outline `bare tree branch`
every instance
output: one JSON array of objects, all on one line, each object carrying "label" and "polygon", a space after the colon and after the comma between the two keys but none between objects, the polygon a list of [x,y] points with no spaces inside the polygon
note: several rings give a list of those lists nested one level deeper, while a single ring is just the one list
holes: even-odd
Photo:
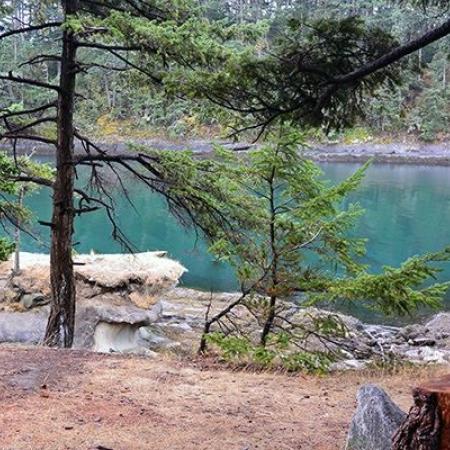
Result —
[{"label": "bare tree branch", "polygon": [[16,111],[10,111],[7,109],[0,110],[0,112],[6,111],[5,112],[5,113],[0,116],[0,119],[8,118],[16,116],[27,115],[31,114],[30,115],[35,113],[44,111],[50,108],[55,108],[57,107],[57,103],[56,101],[38,107],[26,110]]},{"label": "bare tree branch", "polygon": [[39,125],[43,123],[52,122],[56,122],[57,118],[55,117],[44,117],[35,120],[24,125],[19,127],[14,127],[8,122],[7,118],[4,118],[4,121],[9,131],[8,133],[8,137],[14,136],[16,133],[19,134],[24,131],[35,126]]},{"label": "bare tree branch", "polygon": [[0,35],[0,40],[14,35],[31,32],[49,28],[54,28],[62,26],[62,22],[49,22],[43,24],[30,26],[21,28],[20,29],[10,30],[1,34]]},{"label": "bare tree branch", "polygon": [[152,81],[158,84],[159,84],[163,81],[162,80],[146,70],[141,67],[140,67],[133,63],[127,58],[124,57],[115,51],[110,49],[110,53],[114,55],[114,56],[122,61],[126,64],[144,74],[149,77]]},{"label": "bare tree branch", "polygon": [[0,135],[1,138],[5,138],[19,140],[28,140],[47,144],[57,146],[57,141],[52,139],[46,138],[41,136],[22,134],[6,133],[1,136]]},{"label": "bare tree branch", "polygon": [[396,48],[386,54],[354,71],[342,76],[333,78],[330,83],[334,85],[345,85],[359,80],[398,61],[404,57],[440,39],[450,34],[450,18],[440,26],[426,33],[420,37]]},{"label": "bare tree branch", "polygon": [[49,61],[56,61],[60,62],[61,61],[61,57],[57,55],[53,55],[41,54],[35,56],[24,62],[19,65],[18,67],[22,67],[26,65],[40,64],[41,63]]},{"label": "bare tree branch", "polygon": [[8,75],[0,75],[0,80],[10,81],[18,83],[26,84],[37,87],[52,90],[59,92],[60,90],[59,86],[43,82],[36,80],[24,78],[16,76],[14,76],[12,72],[9,72]]},{"label": "bare tree branch", "polygon": [[146,46],[128,45],[122,45],[106,44],[80,41],[76,44],[80,47],[98,49],[102,50],[115,51],[137,51],[147,49]]}]

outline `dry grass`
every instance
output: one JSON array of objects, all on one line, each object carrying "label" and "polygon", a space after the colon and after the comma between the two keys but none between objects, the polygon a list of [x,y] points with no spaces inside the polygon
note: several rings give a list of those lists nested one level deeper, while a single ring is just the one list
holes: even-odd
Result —
[{"label": "dry grass", "polygon": [[355,393],[360,385],[371,381],[383,387],[406,410],[410,404],[410,388],[424,380],[444,373],[442,368],[403,369],[394,374],[375,372],[337,374],[321,377],[264,372],[228,371],[215,364],[175,360],[168,357],[154,360],[136,357],[112,356],[82,352],[8,346],[0,348],[0,396],[1,400],[0,449],[140,449],[194,450],[293,449],[335,450],[343,447],[347,428],[355,407]]}]

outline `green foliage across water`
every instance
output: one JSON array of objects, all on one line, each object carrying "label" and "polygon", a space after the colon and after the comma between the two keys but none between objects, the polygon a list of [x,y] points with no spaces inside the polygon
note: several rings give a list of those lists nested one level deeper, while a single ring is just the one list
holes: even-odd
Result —
[{"label": "green foliage across water", "polygon": [[[155,64],[155,58],[148,57],[148,73],[165,79],[165,86],[149,82],[148,76],[137,70],[125,71],[121,65],[112,65],[112,54],[89,48],[80,50],[86,63],[84,77],[79,77],[78,88],[87,100],[77,107],[77,121],[81,129],[94,131],[101,136],[131,136],[146,138],[161,133],[174,137],[229,133],[229,125],[239,127],[243,119],[203,98],[188,99],[190,89],[180,98],[180,85],[187,75],[185,66],[182,71],[170,62],[174,54],[183,55],[187,62],[197,61],[215,80],[219,89],[225,89],[232,79],[224,79],[217,69],[226,59],[228,74],[233,63],[237,72],[243,71],[252,57],[284,42],[286,60],[281,67],[290,68],[289,46],[309,45],[308,58],[302,63],[317,62],[315,53],[329,59],[320,62],[322,69],[342,73],[347,69],[342,58],[343,50],[355,51],[358,26],[365,39],[365,45],[358,57],[376,56],[392,44],[390,37],[399,42],[411,39],[437,24],[442,17],[442,9],[433,1],[426,10],[409,2],[387,2],[383,0],[339,1],[335,0],[294,2],[287,0],[279,2],[231,0],[224,2],[203,0],[198,2],[176,2],[173,19],[162,23],[136,19],[116,11],[102,18],[73,19],[66,25],[80,31],[91,27],[104,27],[112,30],[110,39],[147,45],[157,44],[154,52],[165,59],[165,64]],[[387,86],[394,81],[390,76],[371,98],[346,97],[345,120],[352,122],[353,104],[358,104],[365,112],[365,118],[359,121],[359,125],[370,131],[365,135],[412,133],[430,141],[447,134],[450,117],[450,90],[448,82],[450,44],[447,38],[407,58],[407,64],[402,66],[402,78],[407,81],[397,86]],[[20,76],[55,82],[59,75],[57,60],[32,60],[38,54],[53,54],[58,44],[53,30],[4,39],[0,52],[0,72],[16,71],[18,63],[29,60],[34,62],[20,66]],[[48,92],[31,86],[1,83],[1,108],[17,104],[27,108],[41,104],[50,99]],[[12,2],[4,7],[9,10],[0,23],[9,28],[16,26],[13,18],[33,14],[42,20],[58,18],[58,11],[52,2],[41,2],[39,7],[23,2]],[[279,84],[274,89],[258,80],[261,95],[276,103],[283,94],[279,85],[284,79],[280,70],[272,81]],[[208,87],[201,72],[193,70],[192,79],[187,78],[183,90],[197,78],[203,88]],[[323,140],[323,129],[319,126],[311,134]],[[250,44],[240,55],[235,52],[246,40]],[[55,134],[49,124],[45,133]],[[339,23],[329,20],[338,18],[345,20]],[[177,18],[189,17],[180,24]],[[240,82],[245,83],[248,78],[242,77]],[[237,84],[235,95],[240,96]]]}]

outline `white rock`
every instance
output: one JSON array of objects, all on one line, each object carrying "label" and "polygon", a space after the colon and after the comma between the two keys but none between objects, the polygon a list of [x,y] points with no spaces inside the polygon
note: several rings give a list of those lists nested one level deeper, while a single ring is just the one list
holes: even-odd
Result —
[{"label": "white rock", "polygon": [[406,359],[412,362],[421,363],[431,363],[446,364],[450,359],[450,351],[444,350],[435,349],[430,347],[420,347],[405,351],[403,355]]},{"label": "white rock", "polygon": [[368,360],[346,359],[348,360],[337,361],[339,362],[334,363],[330,366],[330,370],[334,371],[351,370],[361,370],[366,368],[370,362],[370,360],[369,360]]},{"label": "white rock", "polygon": [[[166,257],[164,252],[159,251],[131,254],[81,254],[74,257],[74,261],[83,265],[75,265],[75,273],[99,285],[114,288],[129,282],[134,279],[139,279],[143,285],[153,286],[159,284],[171,287],[175,285],[179,279],[187,270],[178,262]],[[49,255],[21,252],[20,256],[21,262],[21,269],[24,271],[31,269],[35,270],[39,267],[47,270],[49,266]]]}]

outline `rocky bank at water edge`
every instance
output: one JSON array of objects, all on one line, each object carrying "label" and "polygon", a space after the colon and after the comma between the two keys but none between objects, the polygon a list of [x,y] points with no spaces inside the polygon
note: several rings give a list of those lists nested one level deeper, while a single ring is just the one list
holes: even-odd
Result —
[{"label": "rocky bank at water edge", "polygon": [[[211,314],[221,309],[238,297],[239,293],[218,293],[214,294],[178,287],[178,281],[186,270],[181,264],[168,258],[164,252],[149,252],[132,255],[127,254],[109,255],[77,255],[76,275],[77,289],[77,309],[75,339],[74,347],[102,352],[128,352],[151,355],[161,351],[192,352],[196,350],[203,325],[206,311],[211,302]],[[285,314],[289,321],[307,327],[315,317],[335,316],[345,325],[346,333],[333,339],[332,347],[339,348],[343,358],[333,365],[334,369],[359,369],[365,367],[375,360],[400,360],[418,363],[441,363],[446,364],[450,362],[450,313],[444,312],[437,314],[425,323],[401,327],[367,324],[353,317],[315,308],[302,308],[292,303],[286,303]],[[49,311],[50,292],[49,279],[49,255],[21,253],[22,268],[19,275],[12,275],[12,261],[0,264],[0,343],[10,342],[36,344],[42,340]],[[243,324],[247,323],[248,313],[245,307],[237,307],[234,318]],[[325,350],[325,343],[318,339],[310,339],[307,344],[310,350]],[[249,330],[256,333],[261,330]]]},{"label": "rocky bank at water edge", "polygon": [[[380,163],[439,165],[450,165],[450,142],[446,141],[438,143],[414,142],[402,142],[376,143],[372,142],[345,144],[340,143],[332,144],[310,144],[309,148],[303,151],[306,156],[315,161],[363,163],[370,159]],[[155,149],[177,151],[190,150],[197,154],[207,156],[211,154],[215,144],[221,145],[230,150],[238,152],[250,150],[257,147],[257,144],[227,142],[220,140],[185,140],[181,142],[174,142],[156,138],[154,139],[134,139],[127,141],[96,142],[111,155],[123,153],[129,151],[129,142]],[[17,153],[25,155],[31,153],[43,156],[54,156],[53,149],[46,144],[31,143],[24,141],[20,141],[16,148]],[[81,144],[77,142],[74,149],[77,154],[84,154],[85,152]],[[0,150],[11,152],[11,147],[6,144],[0,144]]]}]

